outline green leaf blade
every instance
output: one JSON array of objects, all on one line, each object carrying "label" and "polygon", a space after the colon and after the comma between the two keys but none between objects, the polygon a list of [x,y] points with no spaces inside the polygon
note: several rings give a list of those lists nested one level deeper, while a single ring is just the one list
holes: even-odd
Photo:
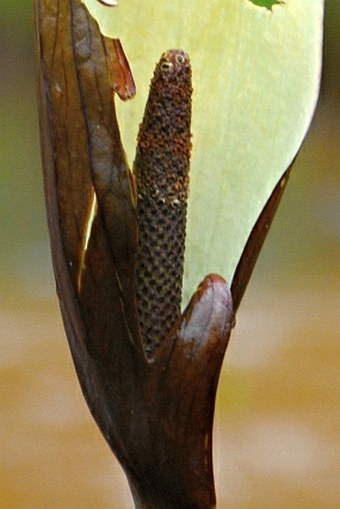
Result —
[{"label": "green leaf blade", "polygon": [[317,100],[321,65],[323,0],[289,0],[268,10],[247,0],[232,0],[228,2],[213,0],[208,3],[202,0],[185,2],[178,0],[157,3],[150,0],[121,0],[117,9],[105,9],[94,0],[86,0],[87,5],[98,19],[104,33],[121,40],[133,69],[137,85],[137,97],[127,104],[120,104],[118,113],[124,144],[131,163],[134,158],[136,136],[143,111],[154,66],[163,51],[176,47],[188,52],[192,60],[194,93],[193,100],[193,149],[191,171],[191,185],[187,231],[184,294],[185,302],[199,281],[210,272],[219,273],[231,281],[249,234],[276,184],[294,158],[308,129]]}]

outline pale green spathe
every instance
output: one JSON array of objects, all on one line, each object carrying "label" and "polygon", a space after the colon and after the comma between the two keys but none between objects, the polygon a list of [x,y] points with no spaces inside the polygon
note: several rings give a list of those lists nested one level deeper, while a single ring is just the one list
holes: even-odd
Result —
[{"label": "pale green spathe", "polygon": [[162,52],[171,48],[181,48],[189,53],[193,70],[193,147],[185,263],[184,304],[202,278],[210,272],[216,272],[231,280],[249,234],[258,216],[280,177],[290,164],[298,150],[309,126],[317,99],[321,64],[323,0],[286,0],[284,4],[274,5],[271,11],[246,0],[119,0],[116,8],[103,7],[95,0],[83,0],[99,21],[103,33],[120,39],[130,62],[137,85],[137,97],[126,103],[117,100],[119,123],[129,162],[133,162],[138,128],[141,120],[154,67]]}]

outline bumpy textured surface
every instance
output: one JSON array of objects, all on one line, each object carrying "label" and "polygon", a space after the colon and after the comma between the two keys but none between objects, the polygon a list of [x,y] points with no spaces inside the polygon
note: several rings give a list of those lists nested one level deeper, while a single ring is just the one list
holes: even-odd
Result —
[{"label": "bumpy textured surface", "polygon": [[170,50],[163,54],[156,68],[150,87],[150,91],[138,137],[137,149],[134,167],[137,189],[137,210],[139,230],[139,244],[137,260],[137,298],[141,329],[145,350],[150,355],[168,332],[180,313],[185,240],[186,215],[189,179],[189,170],[191,147],[191,97],[192,93],[190,61],[188,55],[181,50]]}]

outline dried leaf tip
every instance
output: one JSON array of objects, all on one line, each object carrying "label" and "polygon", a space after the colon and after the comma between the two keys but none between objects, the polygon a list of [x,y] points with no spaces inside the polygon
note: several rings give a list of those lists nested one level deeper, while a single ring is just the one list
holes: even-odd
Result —
[{"label": "dried leaf tip", "polygon": [[114,7],[118,6],[118,1],[114,0],[97,0],[98,2],[102,4],[110,7]]},{"label": "dried leaf tip", "polygon": [[106,53],[106,57],[111,85],[113,92],[117,94],[121,100],[125,101],[132,98],[136,92],[136,88],[133,76],[127,56],[125,54],[121,41],[118,39],[112,39],[108,37],[104,37],[104,41]]}]

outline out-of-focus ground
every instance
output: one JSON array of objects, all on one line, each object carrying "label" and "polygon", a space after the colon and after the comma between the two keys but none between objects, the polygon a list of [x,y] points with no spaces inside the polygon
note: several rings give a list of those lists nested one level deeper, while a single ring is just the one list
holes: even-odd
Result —
[{"label": "out-of-focus ground", "polygon": [[[340,3],[330,1],[326,7],[325,60],[322,89],[318,109],[308,137],[295,166],[292,177],[237,318],[237,323],[225,361],[219,389],[215,430],[215,465],[219,509],[338,509],[340,505],[340,151],[339,35]],[[31,2],[2,0],[0,7],[0,172],[0,300],[0,507],[6,509],[127,509],[132,507],[127,482],[91,418],[79,389],[59,316],[50,262],[43,200],[33,65]]]}]

